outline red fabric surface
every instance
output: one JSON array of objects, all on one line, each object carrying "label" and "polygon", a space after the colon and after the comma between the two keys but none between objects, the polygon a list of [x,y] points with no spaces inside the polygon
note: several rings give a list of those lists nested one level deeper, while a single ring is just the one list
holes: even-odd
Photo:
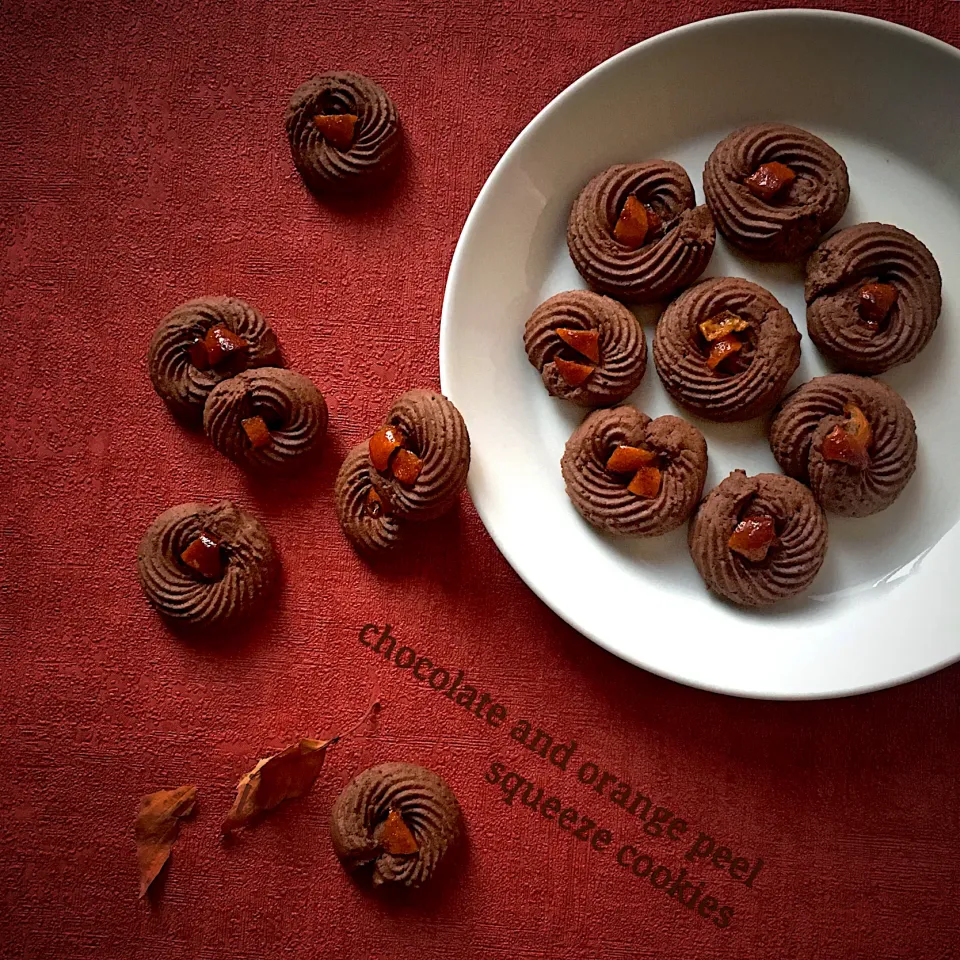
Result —
[{"label": "red fabric surface", "polygon": [[[299,2],[13,3],[0,7],[0,225],[3,541],[0,622],[0,955],[13,958],[510,957],[885,958],[939,960],[959,955],[960,669],[851,701],[796,704],[746,702],[682,688],[619,662],[565,626],[525,588],[488,539],[468,500],[380,573],[354,557],[338,531],[330,489],[341,457],[408,385],[438,386],[436,341],[446,270],[467,210],[497,158],[537,111],[586,69],[634,42],[693,19],[763,4],[566,0],[561,4],[397,0],[332,6]],[[158,318],[187,297],[223,291],[255,302],[275,326],[290,363],[323,386],[332,412],[329,448],[319,469],[289,480],[257,484],[168,416],[146,378],[145,349]],[[223,641],[187,642],[168,632],[144,601],[135,578],[134,551],[145,526],[169,504],[228,496],[262,517],[281,552],[286,576],[278,610]],[[422,762],[446,776],[462,801],[470,841],[445,880],[415,897],[384,901],[348,880],[333,855],[326,826],[330,804],[353,773],[387,758]],[[388,203],[362,212],[333,212],[312,201],[292,169],[280,119],[289,93],[303,78],[329,67],[350,67],[379,78],[397,101],[410,145],[410,168]],[[334,750],[314,790],[226,848],[217,833],[239,777],[257,759],[303,735],[321,735],[355,720],[376,688],[386,701],[380,716]],[[358,631],[371,621],[439,664],[460,670],[521,718],[578,747],[564,772],[362,647]],[[131,823],[141,793],[191,782],[199,785],[198,814],[186,826],[156,895],[139,902]],[[613,834],[610,848],[597,851],[483,780],[498,758]],[[688,833],[676,841],[644,835],[643,823],[576,779],[581,762],[594,760],[689,822]],[[734,914],[723,930],[616,864],[616,851],[632,843],[675,874],[682,866]],[[960,42],[960,5],[946,0],[888,0],[847,5]],[[752,887],[684,854],[701,831],[761,869]]]}]

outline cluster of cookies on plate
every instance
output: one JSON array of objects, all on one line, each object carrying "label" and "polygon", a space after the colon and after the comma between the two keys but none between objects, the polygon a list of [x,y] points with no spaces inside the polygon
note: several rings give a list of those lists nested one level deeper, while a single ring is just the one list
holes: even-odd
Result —
[{"label": "cluster of cookies on plate", "polygon": [[[934,334],[941,306],[941,276],[932,254],[917,237],[893,225],[863,222],[823,238],[840,221],[851,195],[846,164],[835,150],[807,130],[766,122],[735,131],[717,145],[703,169],[704,205],[697,205],[689,175],[677,163],[661,160],[613,166],[591,179],[573,203],[566,234],[571,259],[590,289],[559,293],[538,306],[526,323],[523,343],[549,394],[593,410],[567,441],[560,466],[569,498],[587,522],[610,535],[659,536],[690,521],[688,544],[694,563],[710,590],[738,604],[758,607],[795,595],[809,586],[823,563],[828,539],[824,511],[858,518],[882,511],[897,498],[916,469],[917,441],[913,415],[899,394],[871,376],[914,359]],[[784,475],[733,473],[702,499],[707,470],[707,443],[698,427],[675,415],[652,419],[624,401],[641,382],[647,367],[647,349],[640,323],[624,304],[668,301],[653,338],[653,360],[670,398],[698,417],[719,422],[742,421],[772,413],[769,442]],[[698,281],[712,256],[717,230],[741,253],[764,262],[806,259],[805,292],[809,338],[840,372],[814,379],[780,399],[799,363],[801,336],[789,312],[766,288],[736,276]]]}]

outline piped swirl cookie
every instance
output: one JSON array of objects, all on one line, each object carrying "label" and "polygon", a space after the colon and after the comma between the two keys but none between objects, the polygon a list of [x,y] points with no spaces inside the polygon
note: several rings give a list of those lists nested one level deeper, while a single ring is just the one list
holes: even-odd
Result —
[{"label": "piped swirl cookie", "polygon": [[307,184],[315,193],[350,192],[379,183],[395,168],[400,149],[400,127],[396,107],[384,90],[375,82],[357,73],[343,71],[320,74],[303,83],[292,95],[285,117],[285,126],[294,164]]},{"label": "piped swirl cookie", "polygon": [[208,397],[204,411],[204,430],[217,450],[243,466],[263,470],[282,470],[298,465],[318,449],[326,433],[328,413],[324,398],[313,382],[301,374],[282,368],[260,368],[247,371],[219,384]]},{"label": "piped swirl cookie", "polygon": [[904,400],[893,389],[878,381],[847,374],[833,374],[808,381],[784,399],[770,427],[770,446],[782,470],[789,476],[809,485],[817,501],[827,510],[847,517],[864,517],[884,510],[896,500],[914,473],[917,460],[917,438],[914,419]]},{"label": "piped swirl cookie", "polygon": [[255,517],[225,500],[210,506],[191,502],[170,508],[158,517],[144,535],[138,551],[137,566],[141,586],[148,600],[162,614],[172,620],[191,625],[210,625],[224,622],[252,612],[265,601],[276,580],[278,561],[266,530]]},{"label": "piped swirl cookie", "polygon": [[704,498],[690,526],[688,541],[693,562],[710,590],[739,605],[751,607],[766,606],[799,594],[814,580],[824,561],[828,540],[826,518],[809,489],[794,479],[777,474],[759,474],[750,478],[741,469],[732,473]]},{"label": "piped swirl cookie", "polygon": [[470,463],[470,441],[466,426],[458,410],[445,396],[428,390],[414,389],[402,395],[391,407],[384,423],[370,439],[368,449],[373,470],[370,479],[388,515],[409,520],[429,520],[441,515],[452,507],[465,487]]},{"label": "piped swirl cookie", "polygon": [[555,295],[539,305],[527,321],[524,332],[524,345],[531,364],[538,370],[548,393],[585,407],[609,406],[621,402],[639,385],[645,373],[647,360],[646,342],[641,326],[630,310],[614,300],[590,291],[573,290]]},{"label": "piped swirl cookie", "polygon": [[694,190],[686,171],[677,163],[658,159],[638,164],[612,166],[592,179],[577,197],[569,216],[567,236],[568,248],[575,266],[591,288],[619,299],[637,302],[650,302],[662,299],[697,279],[710,261],[715,242],[714,220],[706,206],[696,206]]},{"label": "piped swirl cookie", "polygon": [[560,463],[567,493],[574,506],[587,522],[598,529],[611,534],[645,537],[659,536],[681,525],[690,517],[701,496],[707,472],[707,445],[698,428],[675,416],[663,416],[653,420],[632,406],[625,405],[616,408],[592,411],[568,440]]},{"label": "piped swirl cookie", "polygon": [[462,833],[462,816],[459,804],[449,786],[433,771],[410,763],[388,762],[369,768],[348,783],[335,802],[331,814],[331,836],[335,852],[345,868],[351,873],[369,867],[375,887],[390,882],[417,888],[429,879]]},{"label": "piped swirl cookie", "polygon": [[276,336],[256,308],[236,298],[219,296],[195,299],[177,307],[162,320],[152,337],[148,355],[149,374],[155,390],[175,415],[188,422],[200,423],[206,398],[219,382],[249,368],[279,365],[280,357]]},{"label": "piped swirl cookie", "polygon": [[707,160],[703,175],[704,195],[718,227],[730,243],[750,256],[761,260],[782,261],[794,260],[806,254],[841,219],[849,200],[849,182],[846,166],[840,155],[820,138],[805,130],[785,124],[763,123],[738,129],[719,142]]},{"label": "piped swirl cookie", "polygon": [[767,290],[742,278],[724,277],[705,280],[684,292],[666,308],[658,324],[652,348],[657,371],[667,391],[676,401],[702,417],[716,421],[748,420],[773,408],[800,361],[800,336],[787,309]]},{"label": "piped swirl cookie", "polygon": [[870,221],[837,232],[818,247],[809,258],[806,269],[805,293],[809,336],[824,355],[844,371],[874,374],[914,359],[928,343],[936,328],[941,308],[941,276],[936,262],[927,247],[911,233],[891,225]]},{"label": "piped swirl cookie", "polygon": [[407,526],[403,521],[388,514],[382,499],[373,486],[372,477],[374,469],[370,461],[368,442],[364,442],[352,448],[347,455],[337,476],[335,487],[335,497],[339,522],[346,537],[359,553],[372,557],[393,549],[400,541]]}]

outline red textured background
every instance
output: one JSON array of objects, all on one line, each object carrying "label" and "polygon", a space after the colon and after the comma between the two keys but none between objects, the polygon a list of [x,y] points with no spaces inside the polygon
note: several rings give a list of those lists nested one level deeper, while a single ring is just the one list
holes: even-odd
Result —
[{"label": "red textured background", "polygon": [[[498,958],[918,958],[940,960],[960,955],[960,669],[851,701],[798,704],[744,702],[679,687],[617,661],[569,629],[527,591],[488,539],[468,501],[381,574],[371,572],[349,551],[337,528],[330,489],[342,454],[374,426],[390,399],[410,385],[438,386],[436,341],[446,269],[471,202],[502,151],[542,106],[588,68],[634,42],[689,20],[752,6],[719,0],[511,2],[231,3],[14,2],[0,3],[0,431],[3,511],[0,628],[0,956],[15,958],[493,957]],[[766,865],[753,891],[703,866],[695,871],[736,914],[721,932],[521,807],[508,808],[481,776],[493,757],[512,763],[629,841],[642,835],[631,818],[398,671],[377,665],[355,638],[366,621],[384,623],[438,663],[465,669],[516,717],[529,717],[667,803],[692,823]],[[329,452],[316,472],[259,486],[168,417],[146,378],[145,348],[158,318],[182,299],[222,291],[257,303],[275,326],[290,362],[322,385],[332,410]],[[185,642],[167,631],[142,599],[134,573],[134,549],[147,523],[171,503],[228,496],[262,516],[281,551],[287,579],[274,617],[218,643]],[[325,825],[330,803],[352,773],[383,758],[422,761],[447,776],[465,807],[470,844],[446,882],[406,902],[385,902],[353,884],[335,862]],[[346,66],[376,76],[396,99],[410,143],[411,167],[388,204],[359,214],[325,211],[305,193],[290,162],[280,120],[289,92],[312,72]],[[332,730],[356,718],[377,683],[387,703],[380,717],[334,751],[312,795],[287,807],[228,849],[218,843],[218,825],[238,778],[256,758],[300,736]],[[131,821],[141,793],[189,781],[200,785],[198,814],[182,833],[167,876],[150,901],[137,902]],[[949,0],[891,0],[847,5],[960,42],[960,5]],[[679,866],[683,848],[658,841],[646,845],[666,865]]]}]

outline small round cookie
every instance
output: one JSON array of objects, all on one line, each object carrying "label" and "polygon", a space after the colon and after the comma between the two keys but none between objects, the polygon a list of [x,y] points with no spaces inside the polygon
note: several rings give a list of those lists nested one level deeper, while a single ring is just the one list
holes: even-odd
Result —
[{"label": "small round cookie", "polygon": [[592,411],[568,439],[561,463],[567,493],[574,506],[587,522],[601,531],[615,535],[650,537],[662,535],[682,525],[692,514],[701,496],[707,472],[707,445],[698,428],[675,416],[663,416],[653,420],[632,406]]},{"label": "small round cookie", "polygon": [[835,150],[818,137],[803,129],[779,123],[762,123],[738,129],[719,142],[707,160],[703,175],[704,194],[718,228],[731,244],[757,260],[790,261],[805,255],[841,218],[849,202],[849,182],[845,162]]},{"label": "small round cookie", "polygon": [[216,449],[242,466],[263,470],[282,470],[302,464],[310,455],[318,450],[326,432],[329,415],[324,398],[313,382],[301,374],[282,368],[261,368],[247,371],[221,383],[211,392],[204,409],[204,430]]},{"label": "small round cookie", "polygon": [[914,359],[930,340],[936,328],[941,308],[941,275],[935,259],[925,245],[909,232],[888,224],[869,222],[841,230],[826,240],[813,253],[807,262],[805,289],[809,335],[820,351],[843,371],[874,375]]},{"label": "small round cookie", "polygon": [[388,513],[397,518],[421,521],[438,517],[452,507],[465,487],[470,463],[470,442],[467,428],[457,408],[442,394],[415,388],[402,395],[392,406],[383,425],[369,441],[370,460],[374,468],[370,478]]},{"label": "small round cookie", "polygon": [[701,503],[690,525],[688,543],[693,562],[709,589],[734,603],[749,607],[766,606],[799,594],[813,581],[824,561],[828,540],[827,522],[822,511],[807,488],[794,479],[777,474],[759,474],[749,478],[743,470],[736,470],[709,493]]},{"label": "small round cookie", "polygon": [[715,242],[715,230],[710,211],[704,206],[697,206],[693,187],[685,170],[677,163],[657,159],[643,163],[612,166],[592,179],[581,192],[571,208],[567,234],[568,250],[576,268],[591,288],[622,300],[643,303],[664,299],[700,276],[710,260]]},{"label": "small round cookie", "polygon": [[354,446],[347,455],[339,471],[335,485],[335,497],[339,523],[346,537],[360,554],[370,557],[392,550],[400,541],[406,528],[402,521],[388,514],[381,498],[372,485],[371,476],[373,469],[369,457],[368,442]]},{"label": "small round cookie", "polygon": [[[149,373],[155,390],[176,416],[191,423],[199,423],[202,419],[204,404],[209,394],[220,381],[246,369],[280,364],[280,355],[276,336],[257,309],[241,300],[230,297],[211,296],[192,300],[177,307],[163,319],[151,338],[148,356]],[[213,342],[217,353],[211,358],[206,342]]]},{"label": "small round cookie", "polygon": [[357,73],[341,71],[321,74],[305,82],[293,93],[285,115],[285,126],[293,161],[308,187],[316,193],[349,193],[381,183],[395,168],[400,152],[400,128],[396,107],[384,90],[375,82]]},{"label": "small round cookie", "polygon": [[349,782],[335,801],[331,814],[331,837],[336,854],[347,871],[354,872],[370,866],[374,886],[393,883],[416,888],[428,881],[462,833],[462,812],[450,787],[433,771],[410,763],[388,762],[369,768]]},{"label": "small round cookie", "polygon": [[686,291],[669,305],[659,320],[653,343],[653,354],[658,374],[673,399],[704,419],[722,422],[751,419],[773,408],[800,362],[800,336],[787,309],[766,289],[739,277],[709,278]]},{"label": "small round cookie", "polygon": [[770,425],[770,445],[781,469],[789,476],[809,485],[817,502],[828,511],[847,517],[864,517],[882,511],[896,500],[916,470],[917,440],[914,418],[902,397],[884,383],[855,375],[836,374],[815,378],[787,395]]},{"label": "small round cookie", "polygon": [[557,294],[538,306],[525,325],[524,344],[530,363],[538,370],[548,393],[584,407],[611,406],[624,400],[640,383],[646,370],[647,352],[645,337],[640,324],[630,310],[616,301],[590,291],[575,290]]},{"label": "small round cookie", "polygon": [[141,586],[148,600],[165,617],[190,625],[214,625],[251,613],[266,600],[277,578],[279,563],[266,531],[257,519],[225,499],[211,506],[189,503],[173,507],[161,514],[148,529],[138,549],[137,566]]}]

